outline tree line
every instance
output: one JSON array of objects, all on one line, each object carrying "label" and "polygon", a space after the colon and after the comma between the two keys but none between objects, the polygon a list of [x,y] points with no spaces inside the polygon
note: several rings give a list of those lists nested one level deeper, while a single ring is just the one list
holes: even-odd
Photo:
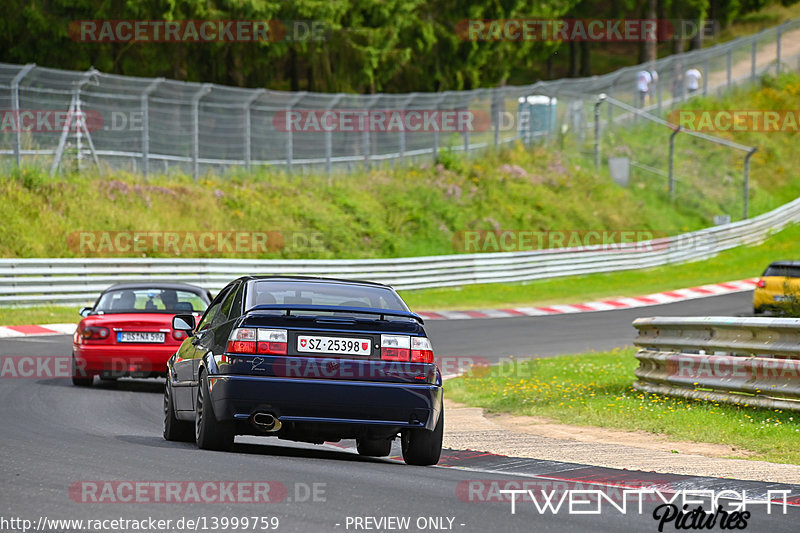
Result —
[{"label": "tree line", "polygon": [[[705,31],[692,34],[675,33],[659,44],[649,41],[610,44],[579,40],[562,41],[534,39],[473,39],[463,33],[465,21],[524,19],[558,20],[629,19],[687,20],[717,32],[741,15],[761,9],[772,0],[291,0],[19,0],[5,4],[0,26],[0,61],[76,70],[94,68],[110,73],[286,90],[365,93],[458,90],[522,83],[563,76],[582,76],[598,74],[593,67],[594,50],[623,54],[640,62],[655,58],[659,48],[677,52],[702,47]],[[207,41],[138,42],[104,38],[88,41],[80,21],[114,21],[118,30],[120,21],[272,21],[270,38],[238,43],[225,38]],[[778,0],[787,5],[799,0]]]}]

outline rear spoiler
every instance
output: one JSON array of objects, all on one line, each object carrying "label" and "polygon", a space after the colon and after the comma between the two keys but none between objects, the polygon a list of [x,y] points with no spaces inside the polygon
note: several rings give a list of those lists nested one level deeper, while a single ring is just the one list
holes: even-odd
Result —
[{"label": "rear spoiler", "polygon": [[408,318],[424,324],[423,318],[413,312],[363,307],[340,306],[324,305],[294,304],[266,304],[262,305],[257,305],[247,310],[246,314],[256,311],[285,311],[285,316],[290,316],[292,311],[344,312],[379,315],[381,320],[385,320],[385,316],[392,316]]}]

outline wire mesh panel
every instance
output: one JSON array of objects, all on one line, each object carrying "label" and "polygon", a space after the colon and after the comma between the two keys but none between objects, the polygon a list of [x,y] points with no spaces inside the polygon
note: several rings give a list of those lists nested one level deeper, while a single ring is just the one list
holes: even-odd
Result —
[{"label": "wire mesh panel", "polygon": [[[273,91],[104,74],[94,70],[75,72],[25,65],[0,64],[0,108],[3,114],[0,130],[0,161],[12,164],[39,164],[55,171],[87,165],[125,169],[144,173],[177,171],[198,176],[205,172],[267,165],[290,173],[347,171],[405,160],[434,159],[441,151],[472,152],[521,140],[526,143],[571,134],[582,142],[594,129],[593,108],[598,95],[604,93],[623,103],[663,117],[675,105],[699,94],[716,94],[738,84],[749,83],[762,74],[800,68],[800,55],[791,44],[800,40],[800,20],[789,23],[707,49],[670,56],[647,65],[629,67],[601,76],[560,80],[521,86],[435,93],[355,95]],[[637,115],[608,105],[601,120],[626,127],[637,123]],[[646,95],[641,95],[639,79],[644,69],[656,80]],[[700,73],[697,90],[690,87],[686,73],[693,68]]]}]

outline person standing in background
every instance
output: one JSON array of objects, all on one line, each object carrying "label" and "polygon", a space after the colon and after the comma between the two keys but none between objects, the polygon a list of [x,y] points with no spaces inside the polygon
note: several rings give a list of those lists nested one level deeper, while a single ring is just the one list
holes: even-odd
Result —
[{"label": "person standing in background", "polygon": [[699,83],[702,78],[702,74],[697,68],[693,67],[686,71],[685,76],[686,84],[686,88],[689,94],[692,94],[698,91],[699,87]]},{"label": "person standing in background", "polygon": [[642,70],[637,73],[636,82],[636,107],[643,108],[647,103],[647,99],[652,81],[652,75],[646,70]]}]

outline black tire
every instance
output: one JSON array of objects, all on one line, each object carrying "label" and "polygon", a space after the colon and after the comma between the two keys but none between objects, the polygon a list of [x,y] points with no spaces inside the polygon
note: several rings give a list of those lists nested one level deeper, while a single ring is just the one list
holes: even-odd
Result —
[{"label": "black tire", "polygon": [[402,450],[402,455],[406,464],[418,466],[427,466],[437,464],[440,458],[442,448],[444,421],[444,409],[442,404],[440,411],[440,415],[434,430],[430,431],[425,429],[413,429],[404,431],[401,438]]},{"label": "black tire", "polygon": [[359,455],[371,457],[385,457],[391,454],[392,439],[365,439],[357,439],[357,450]]},{"label": "black tire", "polygon": [[83,370],[78,370],[74,355],[73,353],[71,366],[72,382],[74,386],[83,387],[91,387],[93,383],[93,376],[89,375],[87,376]]},{"label": "black tire", "polygon": [[233,446],[234,437],[233,424],[229,422],[218,422],[215,416],[209,393],[207,374],[203,373],[200,377],[198,389],[197,402],[195,410],[195,440],[198,448],[208,450],[228,450]]},{"label": "black tire", "polygon": [[183,442],[193,442],[195,438],[193,423],[185,421],[178,420],[175,415],[171,392],[169,386],[165,383],[164,402],[164,419],[163,436],[165,440]]}]

